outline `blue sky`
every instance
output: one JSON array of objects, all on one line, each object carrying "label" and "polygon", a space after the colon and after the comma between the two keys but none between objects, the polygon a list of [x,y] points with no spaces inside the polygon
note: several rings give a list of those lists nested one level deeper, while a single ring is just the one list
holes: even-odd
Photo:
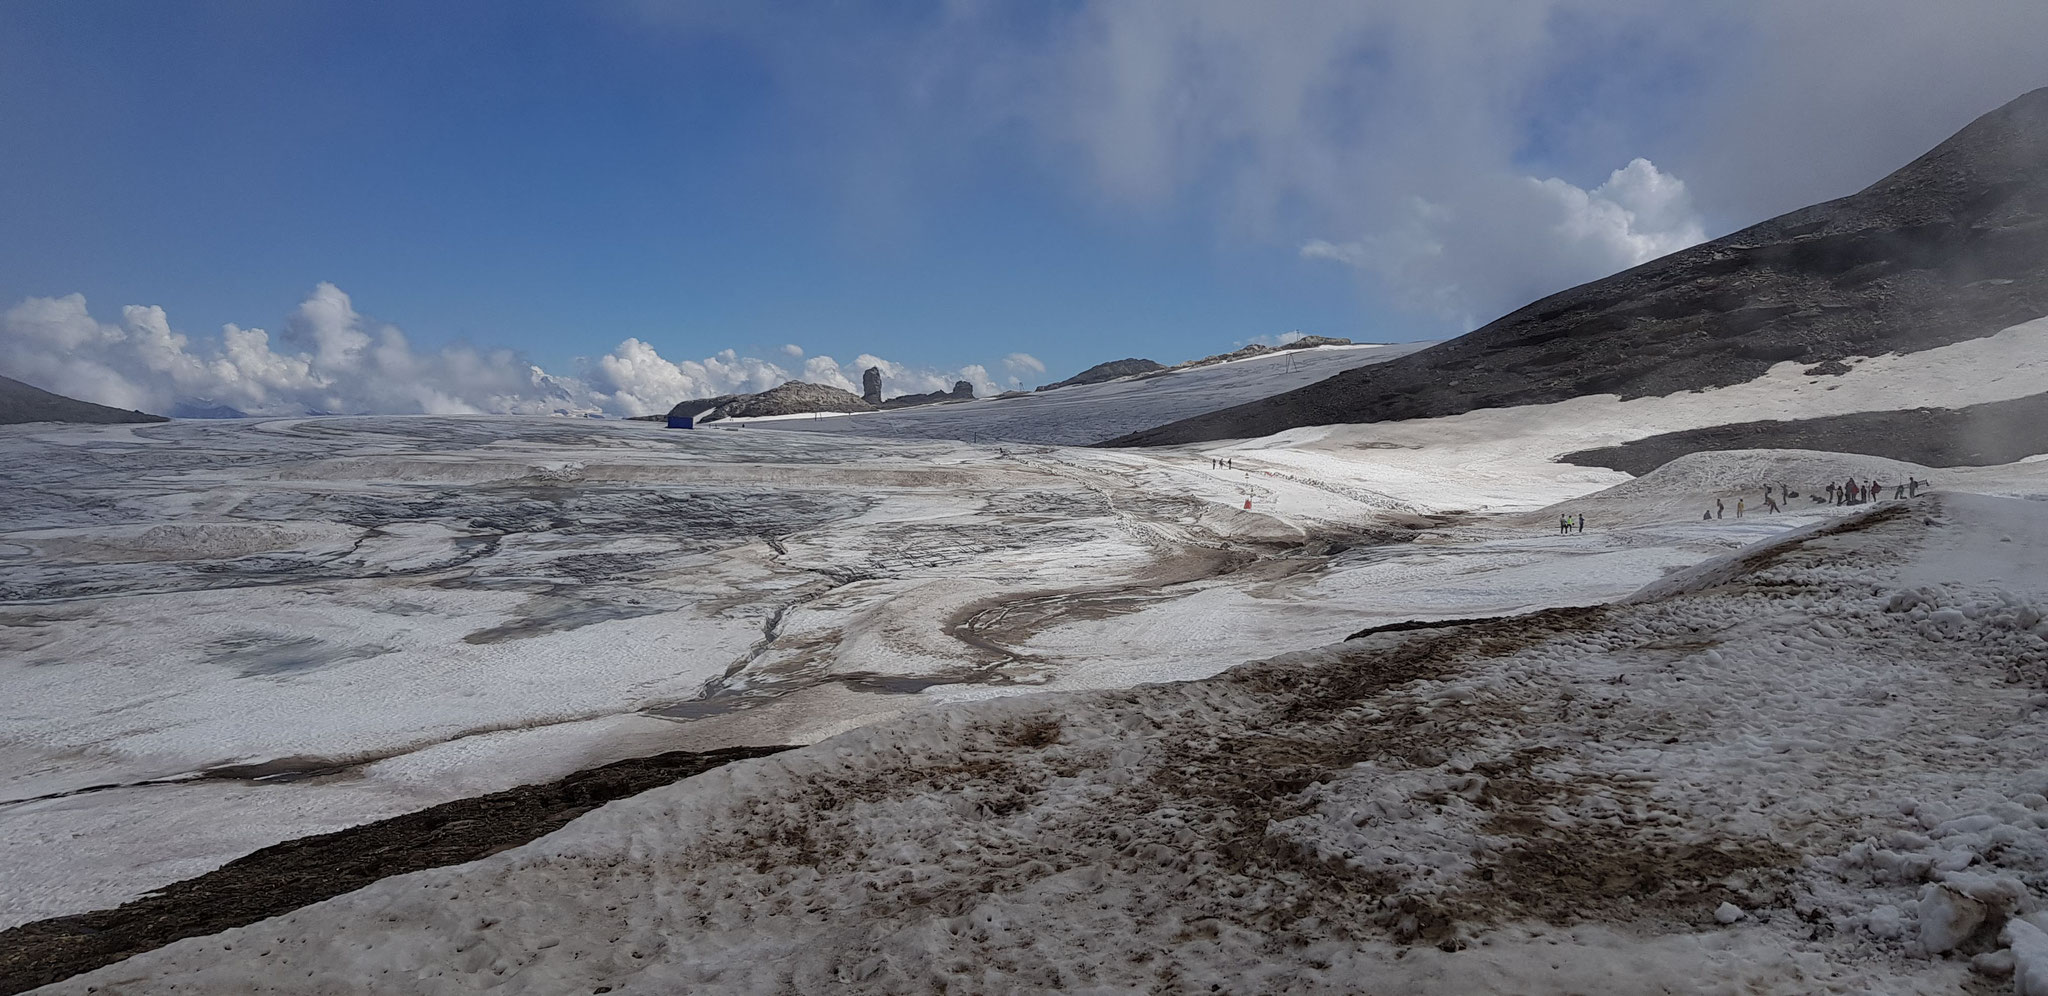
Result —
[{"label": "blue sky", "polygon": [[[1841,24],[1768,5],[1628,5],[1589,1],[1507,5],[1249,4],[1032,3],[4,3],[0,16],[0,307],[80,295],[99,333],[43,305],[15,307],[13,365],[60,380],[71,361],[48,343],[140,341],[122,305],[158,306],[203,360],[223,324],[295,330],[312,350],[306,307],[323,283],[340,289],[369,340],[395,325],[422,356],[456,343],[502,350],[623,399],[634,386],[587,365],[630,338],[677,362],[715,356],[876,355],[942,380],[978,363],[996,384],[1041,382],[1125,354],[1175,361],[1292,330],[1390,341],[1453,335],[1541,294],[1872,180],[1989,108],[2048,78],[2011,36],[2041,18],[1966,2],[1929,31],[1901,22],[1852,59],[1810,44]],[[106,364],[155,404],[181,391],[226,391],[197,373],[173,384],[141,362]],[[1901,73],[1885,50],[1932,45],[1971,66]],[[999,366],[1021,351],[1051,372]]]}]

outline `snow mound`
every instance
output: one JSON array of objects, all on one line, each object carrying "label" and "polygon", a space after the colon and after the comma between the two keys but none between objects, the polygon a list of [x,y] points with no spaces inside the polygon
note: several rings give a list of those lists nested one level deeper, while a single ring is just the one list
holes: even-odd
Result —
[{"label": "snow mound", "polygon": [[[1826,502],[1826,486],[1831,482],[1876,480],[1886,486],[1882,497],[1890,499],[1893,485],[1905,483],[1909,476],[1928,481],[1943,472],[1905,462],[1867,455],[1799,450],[1766,449],[1703,451],[1677,458],[1648,474],[1591,494],[1561,502],[1527,516],[1527,522],[1538,523],[1561,514],[1587,513],[1590,522],[1603,525],[1695,521],[1710,512],[1723,521],[1737,518],[1739,501],[1751,516],[1767,513],[1763,498],[1766,487],[1785,513],[1834,514],[1843,510]],[[1787,502],[1781,496],[1780,485],[1796,495]]]},{"label": "snow mound", "polygon": [[1758,492],[1763,486],[1785,484],[1798,491],[1811,492],[1852,477],[1859,481],[1904,482],[1909,475],[1925,480],[1939,472],[1920,465],[1868,455],[1801,450],[1759,449],[1696,452],[1675,459],[1646,475],[1594,494],[1582,500],[1606,499],[1636,501],[1674,497],[1692,497]]}]

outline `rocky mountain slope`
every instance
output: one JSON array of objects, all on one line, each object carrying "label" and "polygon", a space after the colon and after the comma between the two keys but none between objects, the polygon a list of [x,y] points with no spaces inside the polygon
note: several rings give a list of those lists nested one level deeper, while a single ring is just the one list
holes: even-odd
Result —
[{"label": "rocky mountain slope", "polygon": [[1803,361],[1815,375],[1841,373],[1844,357],[1913,352],[1973,339],[2048,313],[2048,87],[1982,116],[1933,150],[1856,194],[1805,208],[1535,302],[1469,334],[1408,357],[1350,371],[1295,391],[1117,438],[1103,446],[1159,445],[1265,435],[1299,426],[1445,416],[1482,408],[1548,403],[1585,395],[1652,396],[1750,381],[1781,361]]},{"label": "rocky mountain slope", "polygon": [[1067,379],[1037,387],[1037,391],[1047,391],[1070,386],[1100,383],[1124,377],[1167,369],[1164,365],[1150,359],[1126,358],[1097,364]]},{"label": "rocky mountain slope", "polygon": [[103,424],[161,422],[168,420],[156,415],[98,405],[59,395],[0,375],[0,424],[13,424],[34,422],[66,422]]}]

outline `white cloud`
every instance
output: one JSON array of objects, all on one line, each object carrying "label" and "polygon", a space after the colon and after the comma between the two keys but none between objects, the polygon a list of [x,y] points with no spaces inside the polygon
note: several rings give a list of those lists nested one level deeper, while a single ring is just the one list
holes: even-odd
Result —
[{"label": "white cloud", "polygon": [[801,360],[805,354],[805,350],[801,347],[795,344],[785,344],[779,348],[783,353],[793,359]]},{"label": "white cloud", "polygon": [[[659,413],[686,399],[762,391],[796,378],[856,392],[861,369],[882,366],[888,395],[950,389],[955,380],[968,379],[982,389],[993,386],[984,367],[972,364],[950,372],[862,355],[850,366],[826,356],[809,356],[795,373],[775,362],[726,350],[700,360],[669,361],[649,342],[629,337],[603,357],[579,361],[576,376],[553,375],[510,350],[452,346],[432,351],[415,350],[401,329],[361,316],[346,293],[324,282],[291,314],[281,335],[227,324],[216,340],[198,342],[174,329],[161,307],[123,307],[119,324],[93,319],[82,295],[27,299],[0,314],[0,373],[82,400],[155,412],[173,412],[182,401],[222,404],[253,414],[352,413],[597,413],[633,415]],[[803,352],[791,345],[780,351],[795,359]]]},{"label": "white cloud", "polygon": [[[1291,331],[1274,335],[1262,335],[1240,342],[1239,345],[1252,344],[1271,346],[1285,345],[1303,339],[1305,334],[1299,331]],[[1308,249],[1304,246],[1303,255],[1308,255]],[[1330,247],[1334,249],[1339,247]]]},{"label": "white cloud", "polygon": [[[652,19],[673,31],[710,31],[751,42],[801,116],[835,125],[816,136],[836,177],[886,178],[880,184],[848,181],[845,200],[861,213],[880,201],[908,207],[932,170],[973,174],[991,153],[1011,157],[1021,147],[1039,169],[1108,207],[1209,219],[1230,249],[1279,246],[1352,263],[1388,298],[1468,326],[1689,236],[1692,222],[1715,234],[1863,186],[1914,157],[1977,115],[2043,83],[2038,39],[2048,36],[2048,4],[1987,0],[1729,0],[1566,0],[1399,2],[1392,0],[1181,0],[1171,3],[1076,0],[1057,5],[937,3],[908,18],[864,18],[860,8],[661,4]],[[1659,164],[1649,179],[1684,177],[1695,203],[1666,218],[1634,196],[1657,192],[1600,176],[1639,157]]]},{"label": "white cloud", "polygon": [[1476,188],[1456,206],[1411,199],[1405,219],[1389,229],[1344,243],[1310,239],[1298,250],[1303,258],[1332,260],[1376,276],[1406,307],[1436,313],[1466,330],[1556,290],[1597,278],[1704,241],[1704,225],[1681,180],[1661,171],[1647,159],[1636,158],[1589,191],[1561,179],[1526,177]]},{"label": "white cloud", "polygon": [[1013,375],[1044,375],[1047,369],[1044,363],[1034,356],[1027,353],[1015,352],[1004,357],[1002,362],[1005,369]]}]

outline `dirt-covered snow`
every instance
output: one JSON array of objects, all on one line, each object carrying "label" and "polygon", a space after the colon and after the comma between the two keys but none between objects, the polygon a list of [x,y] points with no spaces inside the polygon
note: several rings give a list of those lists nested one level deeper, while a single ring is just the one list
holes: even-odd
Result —
[{"label": "dirt-covered snow", "polygon": [[552,419],[412,417],[181,422],[147,427],[21,427],[0,431],[0,489],[14,514],[0,541],[0,659],[8,689],[0,736],[0,927],[113,905],[263,847],[657,751],[813,741],[932,702],[1204,676],[1284,648],[1320,645],[1388,620],[1488,614],[1610,598],[1744,538],[1706,530],[1649,541],[1604,534],[1567,541],[1519,528],[1444,533],[1373,492],[1279,491],[1201,459],[862,439],[754,428],[734,433]]},{"label": "dirt-covered snow", "polygon": [[500,992],[1113,991],[1938,993],[2020,971],[2036,978],[2048,884],[2048,622],[2048,505],[1947,493],[1803,530],[1672,576],[1632,600],[1443,629],[1383,634],[1251,664],[1207,680],[939,708],[859,729],[804,750],[739,764],[607,807],[534,844],[470,865],[400,877],[279,919],[170,946],[48,991]]}]

